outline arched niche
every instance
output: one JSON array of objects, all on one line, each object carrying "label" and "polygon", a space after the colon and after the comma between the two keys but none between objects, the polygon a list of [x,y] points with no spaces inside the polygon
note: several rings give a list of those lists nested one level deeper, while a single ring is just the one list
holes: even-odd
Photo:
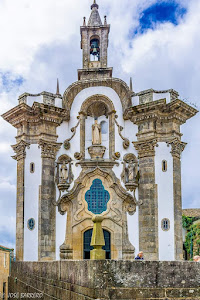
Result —
[{"label": "arched niche", "polygon": [[81,107],[81,111],[79,112],[80,116],[80,150],[84,158],[85,158],[85,148],[86,138],[85,133],[86,127],[85,129],[86,121],[87,117],[91,117],[95,119],[97,119],[101,117],[101,116],[105,116],[107,118],[108,122],[107,126],[108,126],[109,148],[109,158],[111,159],[113,155],[115,152],[115,112],[116,114],[115,108],[112,101],[107,97],[103,95],[96,94],[86,99],[83,103]]},{"label": "arched niche", "polygon": [[106,87],[114,90],[118,96],[121,102],[122,108],[123,113],[124,113],[126,109],[132,106],[132,103],[131,98],[133,95],[133,93],[129,88],[125,82],[120,79],[116,78],[105,78],[107,79],[96,80],[98,79],[83,81],[79,80],[68,87],[65,91],[63,97],[63,104],[62,102],[63,107],[66,111],[66,120],[70,120],[70,114],[72,105],[78,94],[82,91],[87,89],[91,87]]}]

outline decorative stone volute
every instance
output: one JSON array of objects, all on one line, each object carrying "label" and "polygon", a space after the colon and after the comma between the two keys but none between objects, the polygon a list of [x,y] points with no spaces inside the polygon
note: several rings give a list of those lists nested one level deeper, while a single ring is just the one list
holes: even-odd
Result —
[{"label": "decorative stone volute", "polygon": [[176,139],[172,140],[172,141],[167,143],[168,146],[172,145],[171,146],[171,153],[173,157],[175,157],[180,158],[181,156],[181,154],[184,150],[187,144],[188,143],[181,142],[180,140]]},{"label": "decorative stone volute", "polygon": [[155,147],[157,144],[157,140],[155,139],[150,139],[146,140],[137,142],[133,142],[133,144],[135,148],[138,152],[138,158],[153,156],[155,156]]},{"label": "decorative stone volute", "polygon": [[29,147],[30,145],[30,144],[22,140],[20,142],[15,145],[12,145],[12,147],[14,151],[17,154],[14,156],[12,156],[12,158],[18,161],[25,158],[26,156],[26,147]]},{"label": "decorative stone volute", "polygon": [[56,154],[60,148],[62,144],[63,143],[58,143],[42,140],[39,141],[39,145],[41,148],[41,157],[44,158],[48,158],[55,159],[56,155]]}]

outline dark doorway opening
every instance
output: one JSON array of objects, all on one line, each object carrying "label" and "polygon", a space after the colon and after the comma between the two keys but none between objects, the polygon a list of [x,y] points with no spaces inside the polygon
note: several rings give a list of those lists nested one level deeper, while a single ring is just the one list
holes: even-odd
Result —
[{"label": "dark doorway opening", "polygon": [[[84,232],[84,253],[83,258],[86,259],[90,259],[90,251],[94,249],[93,248],[91,245],[90,247],[92,235],[93,229],[90,229]],[[105,246],[103,248],[106,252],[106,259],[111,259],[111,236],[110,232],[104,229],[103,230],[105,242]]]}]

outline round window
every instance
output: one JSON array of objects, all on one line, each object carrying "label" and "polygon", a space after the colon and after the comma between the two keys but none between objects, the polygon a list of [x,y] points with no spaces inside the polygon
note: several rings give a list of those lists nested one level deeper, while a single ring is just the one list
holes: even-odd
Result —
[{"label": "round window", "polygon": [[29,230],[33,230],[35,226],[35,220],[32,218],[30,218],[27,223],[28,228]]}]

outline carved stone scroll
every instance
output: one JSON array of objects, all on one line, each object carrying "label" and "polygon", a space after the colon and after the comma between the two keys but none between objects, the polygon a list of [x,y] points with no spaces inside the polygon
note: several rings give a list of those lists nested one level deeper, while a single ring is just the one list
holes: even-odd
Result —
[{"label": "carved stone scroll", "polygon": [[115,118],[115,124],[117,125],[118,129],[119,136],[121,137],[123,141],[123,145],[124,149],[126,149],[130,146],[130,142],[127,138],[123,137],[121,133],[124,128],[121,126],[119,124],[116,119],[117,117],[116,115]]},{"label": "carved stone scroll", "polygon": [[63,145],[65,149],[65,150],[69,150],[70,148],[70,141],[72,140],[76,133],[76,130],[80,123],[80,119],[79,119],[75,127],[71,128],[71,132],[73,133],[71,137],[70,138],[65,140],[63,144]]}]

